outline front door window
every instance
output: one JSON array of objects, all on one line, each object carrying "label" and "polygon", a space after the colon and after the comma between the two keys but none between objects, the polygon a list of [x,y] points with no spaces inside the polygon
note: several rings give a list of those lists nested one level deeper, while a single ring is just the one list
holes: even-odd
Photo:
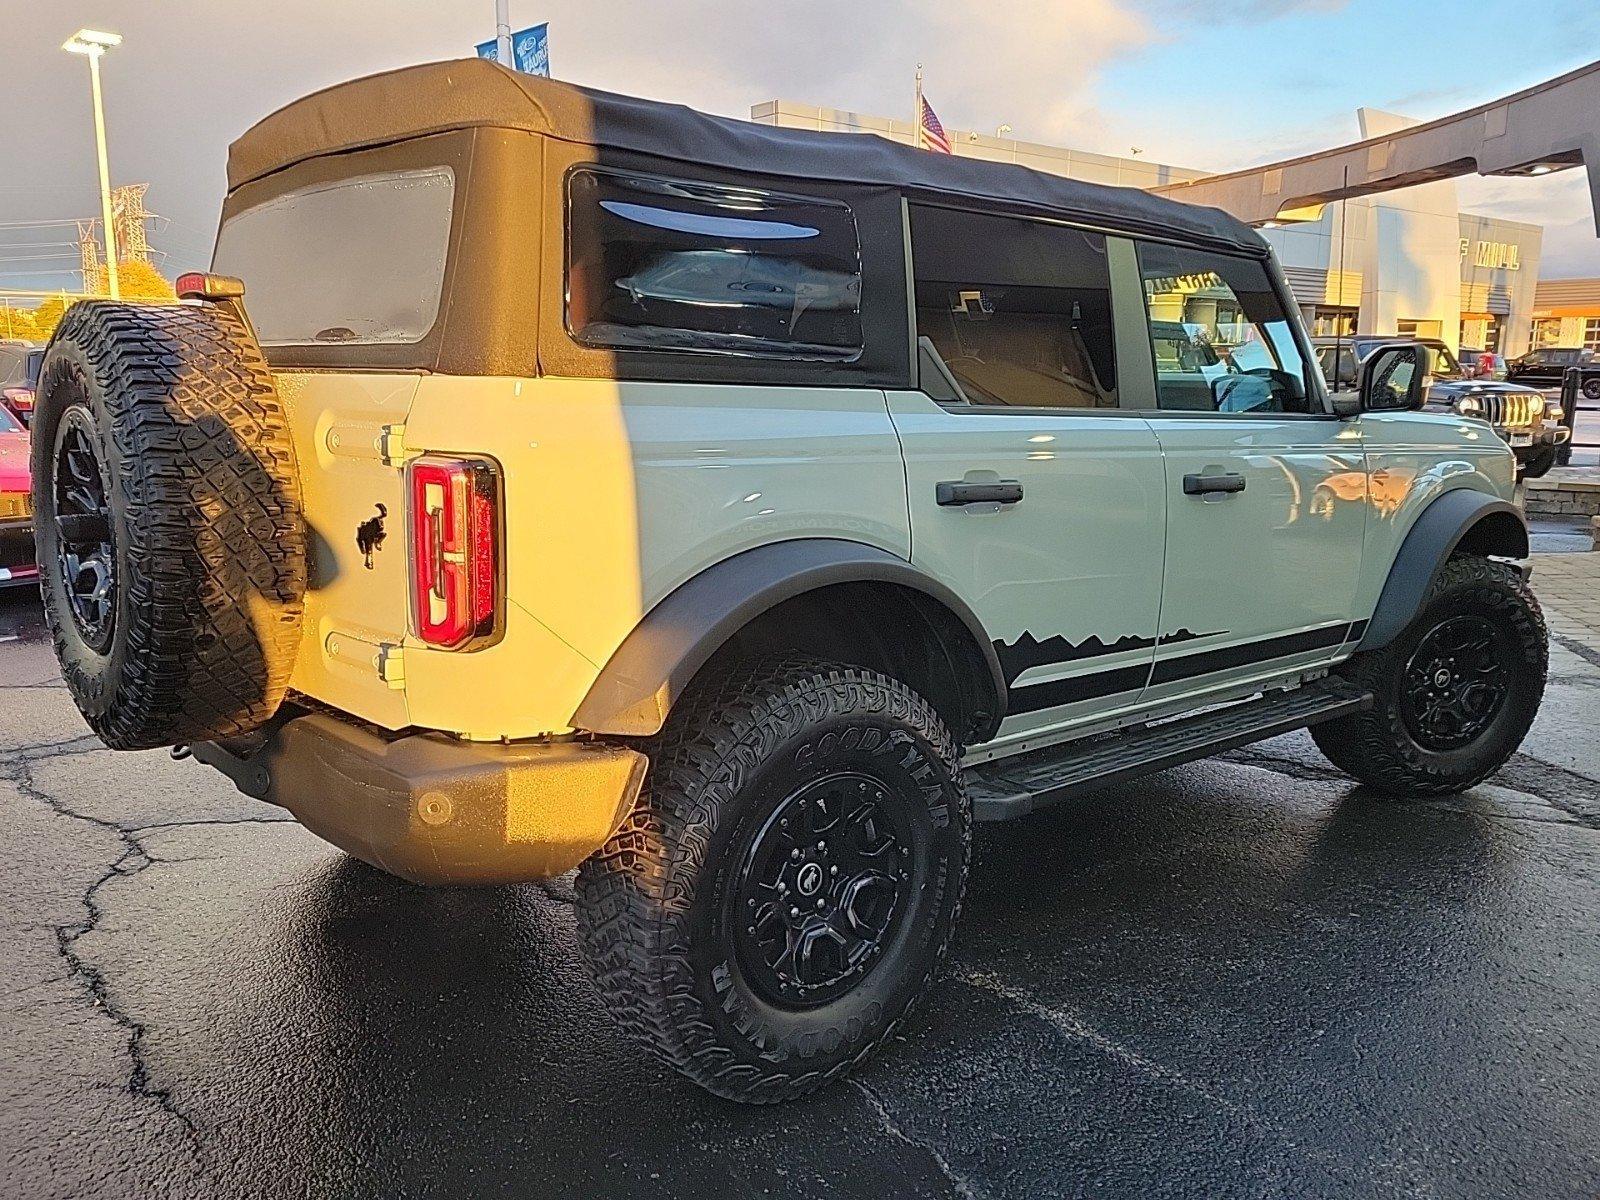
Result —
[{"label": "front door window", "polygon": [[1158,408],[1229,414],[1304,413],[1321,409],[1309,382],[1308,366],[1295,340],[1288,313],[1261,261],[1154,243],[1140,243],[1138,253],[1155,363]]}]

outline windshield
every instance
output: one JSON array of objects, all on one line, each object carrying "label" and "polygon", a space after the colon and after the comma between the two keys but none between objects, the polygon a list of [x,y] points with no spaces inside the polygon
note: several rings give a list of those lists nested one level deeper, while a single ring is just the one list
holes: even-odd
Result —
[{"label": "windshield", "polygon": [[1430,363],[1429,372],[1435,376],[1444,377],[1459,375],[1462,371],[1451,351],[1444,344],[1424,343],[1430,355]]},{"label": "windshield", "polygon": [[9,410],[0,405],[0,433],[15,433],[22,432],[22,427],[12,415]]}]

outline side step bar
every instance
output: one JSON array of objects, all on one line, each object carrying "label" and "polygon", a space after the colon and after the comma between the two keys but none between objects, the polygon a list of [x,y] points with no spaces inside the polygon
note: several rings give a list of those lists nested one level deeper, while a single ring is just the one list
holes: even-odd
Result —
[{"label": "side step bar", "polygon": [[1293,690],[1268,694],[1195,714],[1029,752],[968,768],[965,775],[976,821],[1008,820],[1089,790],[1206,757],[1330,719],[1365,710],[1374,702],[1371,694],[1335,677],[1326,677]]}]

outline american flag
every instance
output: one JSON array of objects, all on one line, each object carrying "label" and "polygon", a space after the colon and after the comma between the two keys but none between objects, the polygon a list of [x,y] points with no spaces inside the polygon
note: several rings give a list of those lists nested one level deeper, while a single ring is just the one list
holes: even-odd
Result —
[{"label": "american flag", "polygon": [[926,99],[921,98],[921,129],[923,146],[928,149],[945,154],[953,154],[951,144],[941,123]]}]

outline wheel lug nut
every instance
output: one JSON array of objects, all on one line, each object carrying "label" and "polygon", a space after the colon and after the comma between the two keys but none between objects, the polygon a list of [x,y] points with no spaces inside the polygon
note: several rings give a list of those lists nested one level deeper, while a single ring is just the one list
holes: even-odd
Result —
[{"label": "wheel lug nut", "polygon": [[796,848],[791,850],[790,859],[795,860],[800,858],[801,854],[800,849]]},{"label": "wheel lug nut", "polygon": [[835,865],[830,867],[830,875],[837,876],[839,872],[839,868]]},{"label": "wheel lug nut", "polygon": [[819,898],[816,906],[818,910],[825,910],[826,906],[826,900]]},{"label": "wheel lug nut", "polygon": [[798,907],[791,907],[790,913],[791,917],[797,917],[800,915],[800,911]]}]

